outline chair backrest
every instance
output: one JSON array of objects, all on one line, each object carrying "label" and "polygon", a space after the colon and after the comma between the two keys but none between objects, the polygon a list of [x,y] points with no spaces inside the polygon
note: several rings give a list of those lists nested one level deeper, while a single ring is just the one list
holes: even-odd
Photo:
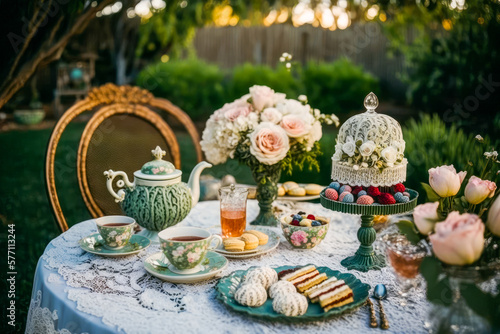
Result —
[{"label": "chair backrest", "polygon": [[125,171],[132,179],[132,173],[151,159],[150,151],[158,145],[168,152],[165,158],[172,162],[179,170],[181,163],[179,146],[176,136],[165,120],[155,111],[164,112],[185,128],[193,141],[197,162],[202,161],[202,154],[199,135],[194,124],[187,114],[167,100],[155,97],[148,91],[136,87],[108,84],[91,90],[86,98],[67,110],[57,122],[50,137],[45,162],[45,176],[48,195],[58,226],[62,232],[69,228],[56,190],[56,152],[63,133],[76,117],[86,112],[93,112],[81,135],[76,156],[76,172],[81,194],[90,213],[94,218],[111,214],[120,214],[120,208],[108,192],[103,172],[110,169]]}]

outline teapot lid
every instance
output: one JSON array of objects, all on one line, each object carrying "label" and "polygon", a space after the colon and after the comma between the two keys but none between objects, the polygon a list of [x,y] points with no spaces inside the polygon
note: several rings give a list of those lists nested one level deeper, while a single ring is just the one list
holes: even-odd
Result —
[{"label": "teapot lid", "polygon": [[182,173],[181,171],[176,169],[174,165],[171,162],[161,159],[167,153],[158,146],[153,150],[151,152],[155,159],[146,163],[142,166],[141,170],[134,173],[135,176],[140,178],[158,180],[165,179],[169,179],[180,176]]}]

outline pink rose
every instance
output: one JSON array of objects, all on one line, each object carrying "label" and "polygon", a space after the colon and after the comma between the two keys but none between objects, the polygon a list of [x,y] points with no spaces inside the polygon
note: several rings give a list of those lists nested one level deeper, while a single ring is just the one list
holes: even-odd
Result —
[{"label": "pink rose", "polygon": [[475,176],[471,176],[465,188],[465,192],[464,194],[467,201],[471,204],[478,204],[484,201],[487,197],[491,197],[494,195],[496,188],[495,182],[490,181],[481,179]]},{"label": "pink rose", "polygon": [[462,171],[457,173],[453,165],[448,166],[444,165],[439,167],[429,169],[429,184],[437,194],[441,197],[449,197],[453,196],[457,194],[464,179],[467,173]]},{"label": "pink rose", "polygon": [[306,123],[302,117],[298,115],[292,114],[284,116],[281,122],[281,127],[286,131],[287,135],[293,138],[298,138],[308,134],[311,128],[311,125]]},{"label": "pink rose", "polygon": [[292,242],[295,246],[299,246],[302,242],[303,243],[307,242],[307,233],[301,230],[297,231],[295,231],[291,236],[290,238]]},{"label": "pink rose", "polygon": [[250,94],[252,98],[252,102],[256,110],[261,111],[267,107],[272,107],[274,103],[274,96],[275,92],[270,87],[264,86],[255,85],[250,88]]},{"label": "pink rose", "polygon": [[437,210],[440,202],[430,202],[420,205],[416,206],[413,212],[413,216],[415,224],[420,233],[424,235],[429,235],[434,229],[435,224],[438,220],[438,215]]},{"label": "pink rose", "polygon": [[249,115],[251,111],[250,106],[248,103],[246,106],[242,106],[236,107],[232,109],[227,110],[224,112],[224,116],[229,120],[233,122],[234,121],[239,117],[241,116],[245,117]]},{"label": "pink rose", "polygon": [[288,137],[285,131],[280,127],[268,122],[263,122],[254,129],[254,131],[249,135],[251,144],[250,149],[251,154],[255,156],[258,160],[260,162],[264,164],[271,165],[275,164],[282,160],[287,154],[290,147]]},{"label": "pink rose", "polygon": [[438,259],[445,263],[452,265],[466,265],[471,264],[479,259],[482,253],[484,246],[484,225],[480,218],[476,215],[467,213],[460,215],[458,211],[453,211],[448,216],[445,221],[436,224],[435,229],[436,233],[429,236],[434,253]]},{"label": "pink rose", "polygon": [[278,124],[281,120],[282,118],[282,114],[275,108],[265,108],[261,114],[261,120],[264,122],[270,122],[274,124]]},{"label": "pink rose", "polygon": [[490,206],[487,217],[487,222],[486,224],[488,228],[494,235],[499,236],[500,236],[500,196],[498,196],[491,206]]}]

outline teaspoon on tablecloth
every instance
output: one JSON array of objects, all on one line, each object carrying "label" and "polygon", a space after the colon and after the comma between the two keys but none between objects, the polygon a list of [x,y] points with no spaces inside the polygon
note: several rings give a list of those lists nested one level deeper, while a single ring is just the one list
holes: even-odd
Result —
[{"label": "teaspoon on tablecloth", "polygon": [[373,295],[378,301],[379,306],[381,323],[380,326],[381,329],[387,329],[390,327],[385,313],[382,304],[381,300],[386,298],[387,294],[387,290],[384,284],[379,284],[375,286],[374,290]]},{"label": "teaspoon on tablecloth", "polygon": [[375,313],[374,306],[370,298],[368,297],[366,302],[369,308],[370,314],[370,327],[374,328],[378,327],[378,324]]}]

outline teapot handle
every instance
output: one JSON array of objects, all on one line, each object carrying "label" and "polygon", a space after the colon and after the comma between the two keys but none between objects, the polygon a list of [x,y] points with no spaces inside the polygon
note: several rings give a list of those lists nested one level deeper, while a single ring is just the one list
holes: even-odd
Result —
[{"label": "teapot handle", "polygon": [[124,200],[126,192],[122,188],[116,193],[113,188],[113,181],[115,177],[120,176],[124,179],[117,181],[117,186],[121,188],[125,186],[132,189],[135,185],[129,181],[127,174],[122,171],[116,172],[112,170],[104,171],[104,174],[107,178],[107,188],[111,195],[115,198],[115,202],[120,202]]}]

